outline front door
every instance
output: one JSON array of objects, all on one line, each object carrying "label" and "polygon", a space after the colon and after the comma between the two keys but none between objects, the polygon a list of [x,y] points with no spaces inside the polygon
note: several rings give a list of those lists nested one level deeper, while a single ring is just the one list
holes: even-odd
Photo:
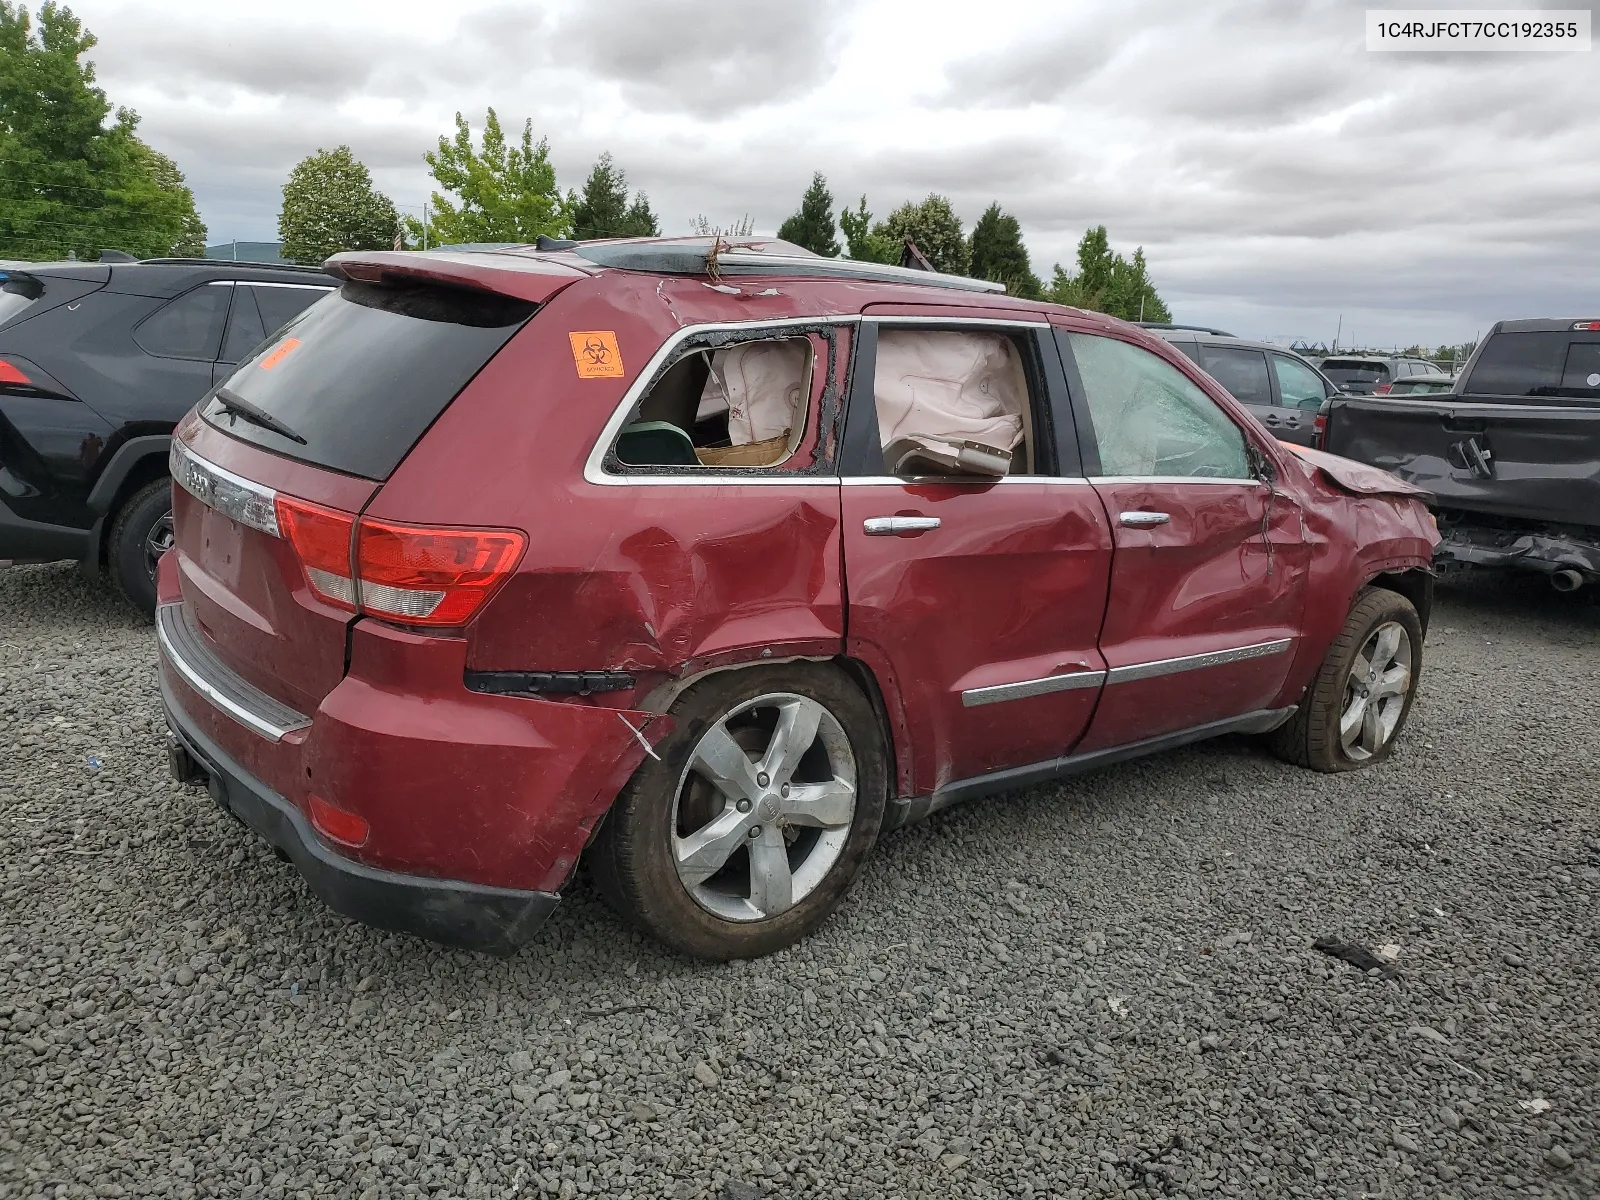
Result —
[{"label": "front door", "polygon": [[[846,653],[869,665],[884,687],[898,745],[910,747],[909,761],[899,762],[901,795],[926,795],[955,782],[1065,755],[1090,722],[1105,668],[1096,646],[1109,578],[1112,538],[1100,500],[1078,468],[1075,439],[1052,422],[1046,396],[1065,387],[1059,360],[1040,325],[907,324],[864,320],[853,373],[843,470],[842,525],[848,605]],[[1011,454],[1011,468],[998,478],[967,475],[925,459],[906,463],[900,451],[922,436],[935,446],[973,440]]]},{"label": "front door", "polygon": [[1238,717],[1274,705],[1292,660],[1303,605],[1306,556],[1297,506],[1260,479],[1250,441],[1232,416],[1173,364],[1140,346],[1094,333],[1060,331],[1057,335],[1073,388],[1084,455],[1114,528],[1115,550],[1106,619],[1099,643],[1108,665],[1107,686],[1080,751],[1125,745]]},{"label": "front door", "polygon": [[1331,395],[1322,379],[1308,364],[1282,354],[1270,353],[1269,357],[1272,364],[1279,402],[1280,426],[1271,430],[1281,440],[1308,446],[1315,446],[1315,420],[1323,402]]}]

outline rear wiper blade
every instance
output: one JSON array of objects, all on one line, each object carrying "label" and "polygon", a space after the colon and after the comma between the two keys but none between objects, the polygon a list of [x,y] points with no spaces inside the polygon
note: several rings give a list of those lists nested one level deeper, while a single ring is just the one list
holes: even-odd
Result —
[{"label": "rear wiper blade", "polygon": [[297,433],[289,426],[274,416],[224,386],[214,393],[214,400],[227,411],[252,423],[302,445],[307,445],[306,439]]}]

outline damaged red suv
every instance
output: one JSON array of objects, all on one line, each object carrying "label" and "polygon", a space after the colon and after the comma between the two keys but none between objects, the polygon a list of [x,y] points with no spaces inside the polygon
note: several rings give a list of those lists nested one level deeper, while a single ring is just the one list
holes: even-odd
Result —
[{"label": "damaged red suv", "polygon": [[585,854],[601,891],[626,916],[679,950],[713,959],[758,956],[804,937],[839,903],[880,833],[952,804],[1230,732],[1254,733],[1288,761],[1331,772],[1381,761],[1403,727],[1419,681],[1436,531],[1412,488],[1382,472],[1280,444],[1223,390],[1160,339],[1105,316],[1007,298],[974,281],[814,256],[779,241],[546,243],[491,252],[350,253],[329,261],[341,289],[307,310],[186,417],[173,444],[175,547],[160,562],[157,624],[172,764],[293,861],[316,894],[341,914],[450,943],[506,953],[532,938]]}]

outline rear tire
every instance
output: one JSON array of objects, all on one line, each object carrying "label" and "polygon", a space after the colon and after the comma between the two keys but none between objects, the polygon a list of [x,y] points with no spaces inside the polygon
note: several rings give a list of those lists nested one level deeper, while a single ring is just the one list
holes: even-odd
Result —
[{"label": "rear tire", "polygon": [[839,904],[876,840],[883,818],[888,786],[887,760],[875,711],[855,684],[828,666],[803,662],[719,673],[688,689],[671,708],[676,727],[637,771],[608,814],[589,856],[594,882],[610,904],[633,923],[683,954],[714,960],[753,958],[787,947],[813,932]]},{"label": "rear tire", "polygon": [[1409,716],[1422,672],[1423,630],[1415,608],[1403,595],[1380,588],[1367,588],[1358,597],[1293,718],[1266,738],[1269,748],[1285,761],[1323,772],[1353,771],[1388,758]]},{"label": "rear tire", "polygon": [[111,576],[119,589],[132,605],[147,617],[153,617],[156,601],[155,562],[172,542],[171,481],[164,477],[136,491],[117,512],[107,542],[107,562]]}]

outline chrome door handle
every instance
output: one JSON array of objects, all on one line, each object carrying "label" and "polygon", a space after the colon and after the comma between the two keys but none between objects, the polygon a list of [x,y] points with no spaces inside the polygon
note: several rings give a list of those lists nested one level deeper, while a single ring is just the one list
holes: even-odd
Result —
[{"label": "chrome door handle", "polygon": [[1162,512],[1139,511],[1120,512],[1119,519],[1123,526],[1138,528],[1151,527],[1168,523],[1170,519],[1169,514]]},{"label": "chrome door handle", "polygon": [[864,532],[869,535],[888,536],[933,530],[940,528],[941,520],[936,517],[904,516],[885,516],[865,519],[863,523]]}]

